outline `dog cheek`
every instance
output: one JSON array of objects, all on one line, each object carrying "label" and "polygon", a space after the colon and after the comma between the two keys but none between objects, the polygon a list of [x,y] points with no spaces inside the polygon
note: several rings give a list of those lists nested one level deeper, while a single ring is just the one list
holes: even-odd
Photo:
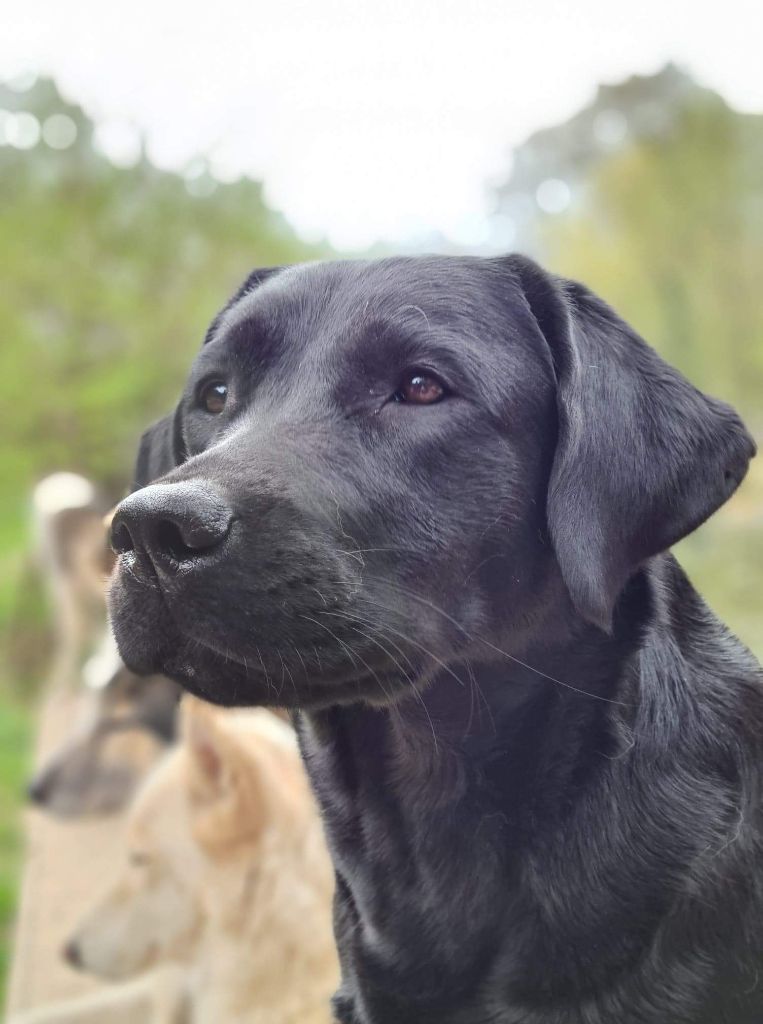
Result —
[{"label": "dog cheek", "polygon": [[153,931],[155,939],[153,950],[149,952],[151,964],[159,964],[169,961],[185,959],[197,942],[201,923],[196,899],[186,887],[168,879],[165,886],[152,897]]},{"label": "dog cheek", "polygon": [[141,902],[128,882],[121,882],[88,916],[72,938],[79,949],[82,967],[89,972],[110,980],[118,980],[131,977],[143,968],[148,953],[145,924],[137,910]]}]

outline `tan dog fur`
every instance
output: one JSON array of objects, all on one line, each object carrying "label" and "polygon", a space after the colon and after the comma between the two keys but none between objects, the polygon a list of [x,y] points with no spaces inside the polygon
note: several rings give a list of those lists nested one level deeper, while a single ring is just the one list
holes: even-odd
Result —
[{"label": "tan dog fur", "polygon": [[[186,1019],[194,1024],[326,1024],[332,1019],[328,1002],[339,978],[331,925],[332,872],[318,818],[290,728],[266,711],[223,712],[186,697],[182,709],[182,743],[161,762],[140,790],[128,818],[124,864],[115,885],[79,926],[68,948],[83,969],[112,980],[127,981],[153,968],[183,965]],[[24,1017],[24,1021],[67,1021],[59,1007]],[[152,1019],[178,1020],[178,999],[166,999],[168,1013]],[[108,993],[103,1019],[111,1019],[117,990]],[[135,982],[124,987],[128,998],[134,998]]]}]

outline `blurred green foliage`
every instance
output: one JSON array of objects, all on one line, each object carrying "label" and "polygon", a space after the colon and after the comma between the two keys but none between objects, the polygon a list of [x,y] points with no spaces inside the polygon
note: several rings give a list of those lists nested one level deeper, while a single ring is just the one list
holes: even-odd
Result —
[{"label": "blurred green foliage", "polygon": [[734,401],[758,430],[763,426],[763,305],[760,292],[763,267],[763,117],[743,116],[729,109],[719,97],[699,95],[695,104],[684,110],[668,135],[638,140],[597,168],[579,208],[566,219],[545,222],[545,242],[555,264],[563,273],[583,279],[602,293],[671,361],[682,368],[699,387]]}]

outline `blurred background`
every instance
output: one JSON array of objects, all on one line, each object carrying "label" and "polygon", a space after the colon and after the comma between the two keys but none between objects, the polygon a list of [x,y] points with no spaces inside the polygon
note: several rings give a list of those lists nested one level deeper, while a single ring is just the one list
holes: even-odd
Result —
[{"label": "blurred background", "polygon": [[[722,13],[700,3],[643,1],[637,9],[603,2],[470,3],[285,0],[277,5],[223,0],[201,14],[169,0],[123,8],[84,0],[27,3],[4,9],[0,56],[0,975],[8,965],[23,846],[21,806],[32,763],[37,709],[58,644],[49,574],[32,527],[31,494],[36,482],[57,471],[76,471],[95,485],[92,507],[104,511],[126,491],[137,439],[145,424],[172,406],[206,325],[236,284],[256,265],[391,252],[527,252],[557,272],[585,280],[700,387],[737,405],[759,442],[763,441],[763,86],[758,49],[763,32],[760,4],[726,0]],[[758,463],[731,504],[680,548],[679,555],[710,604],[759,656],[763,657],[760,586],[763,575],[763,470]],[[97,630],[77,654],[79,667],[92,657]]]}]

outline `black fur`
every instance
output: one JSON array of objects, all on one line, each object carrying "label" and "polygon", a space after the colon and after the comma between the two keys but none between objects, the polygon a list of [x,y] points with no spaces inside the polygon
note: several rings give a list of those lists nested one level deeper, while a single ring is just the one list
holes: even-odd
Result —
[{"label": "black fur", "polygon": [[[755,446],[731,408],[698,392],[585,288],[551,277],[521,256],[490,260],[430,258],[311,265],[272,272],[259,286],[251,280],[215,320],[172,424],[145,437],[139,483],[153,479],[144,467],[160,467],[162,482],[128,498],[113,522],[121,553],[111,612],[123,656],[136,670],[169,672],[195,693],[226,704],[283,703],[294,707],[303,753],[323,811],[337,873],[336,930],[344,979],[335,1003],[339,1021],[351,1024],[756,1024],[763,1020],[760,778],[763,701],[760,672],[749,652],[713,617],[666,549],[718,509],[742,480]],[[392,400],[411,367],[440,376],[448,397],[429,407]],[[198,401],[202,381],[223,379],[231,390],[224,413],[212,417]]]}]

